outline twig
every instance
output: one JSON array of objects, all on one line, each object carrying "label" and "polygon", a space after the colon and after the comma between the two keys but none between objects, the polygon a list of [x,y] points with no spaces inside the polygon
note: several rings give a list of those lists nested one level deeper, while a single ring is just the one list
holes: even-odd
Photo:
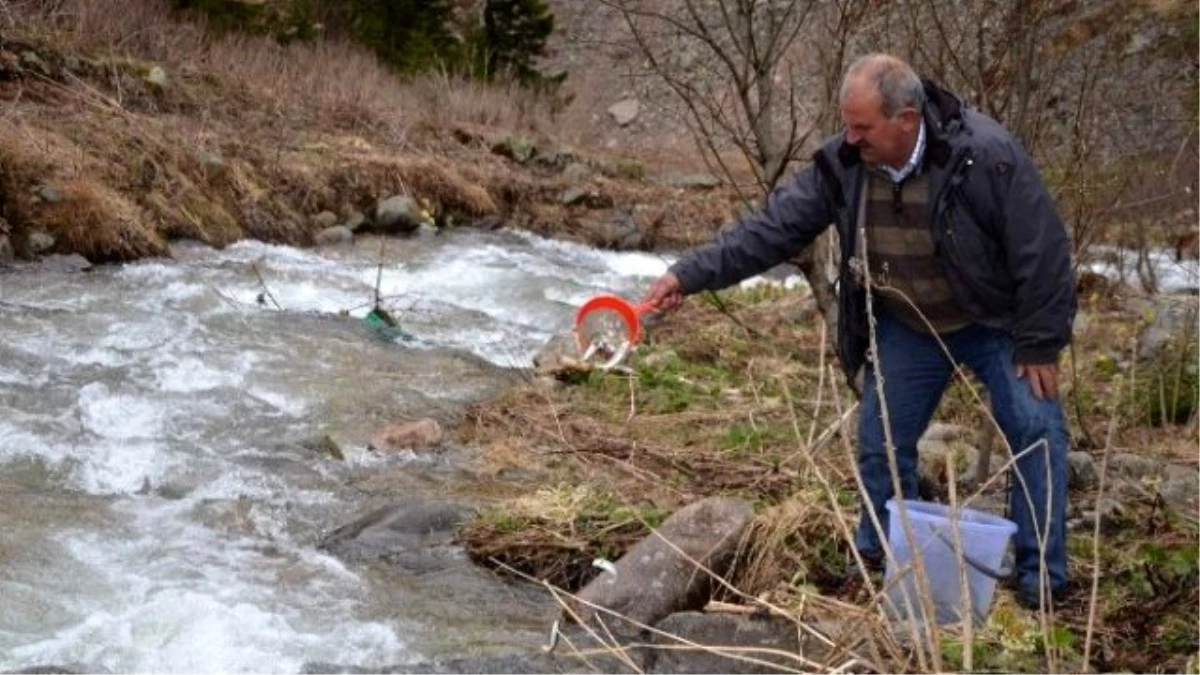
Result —
[{"label": "twig", "polygon": [[[1094,635],[1101,565],[1100,560],[1101,520],[1098,506],[1106,488],[1106,480],[1111,449],[1118,424],[1121,395],[1119,386],[1112,403],[1106,441],[1102,456],[1096,500],[1095,519],[1093,525],[1092,560],[1093,564],[1087,624],[1084,647],[1082,666],[1085,672],[1090,669],[1091,651]],[[1133,348],[1133,359],[1136,360],[1136,339]]]},{"label": "twig", "polygon": [[251,263],[251,268],[255,276],[263,290],[263,293],[259,295],[260,300],[264,297],[270,300],[271,302],[278,311],[283,309],[272,294],[265,281],[258,267],[257,261],[256,263]]}]

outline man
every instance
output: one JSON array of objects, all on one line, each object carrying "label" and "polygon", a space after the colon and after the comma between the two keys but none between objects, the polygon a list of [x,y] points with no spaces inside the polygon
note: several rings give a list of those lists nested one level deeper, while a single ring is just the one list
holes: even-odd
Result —
[{"label": "man", "polygon": [[[660,311],[674,309],[688,293],[724,288],[791,258],[833,223],[841,241],[837,352],[845,372],[852,378],[865,368],[860,416],[858,468],[869,495],[854,540],[864,559],[878,569],[884,557],[879,533],[888,531],[887,501],[894,493],[887,455],[888,439],[894,444],[904,498],[917,497],[917,444],[952,376],[953,366],[938,340],[956,361],[971,370],[988,389],[995,418],[1018,458],[1010,496],[1010,516],[1018,525],[1015,543],[1018,600],[1036,608],[1065,589],[1067,570],[1065,535],[1067,430],[1057,395],[1057,358],[1068,342],[1076,303],[1068,237],[1036,169],[1023,149],[997,122],[970,108],[932,82],[920,80],[909,65],[889,55],[875,54],[858,59],[848,70],[839,95],[844,131],[815,153],[812,165],[770,196],[765,207],[702,247],[686,254],[649,288],[644,301]],[[868,287],[876,325],[877,359],[869,359]],[[890,436],[883,431],[884,404],[890,421]],[[876,531],[869,509],[883,525]]]}]

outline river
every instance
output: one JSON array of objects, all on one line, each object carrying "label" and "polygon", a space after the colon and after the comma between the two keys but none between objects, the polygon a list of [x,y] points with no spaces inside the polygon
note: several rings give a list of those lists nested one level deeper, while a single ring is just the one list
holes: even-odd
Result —
[{"label": "river", "polygon": [[[667,263],[651,254],[603,252],[511,231],[462,231],[405,240],[359,239],[355,246],[310,250],[245,241],[219,251],[199,244],[177,243],[170,258],[75,272],[15,270],[0,276],[0,672],[53,664],[113,672],[299,672],[312,661],[368,667],[530,646],[543,637],[550,605],[534,586],[511,585],[467,563],[411,574],[387,565],[352,565],[316,547],[323,535],[380,502],[374,483],[411,499],[472,492],[471,478],[448,453],[430,457],[404,453],[383,456],[366,447],[370,434],[384,425],[425,416],[451,421],[465,406],[512,384],[540,346],[570,325],[575,305],[596,292],[638,293]],[[382,305],[399,318],[413,341],[388,341],[371,332],[360,320],[371,307],[380,260]],[[344,462],[315,451],[310,441],[327,435],[341,445]]]}]

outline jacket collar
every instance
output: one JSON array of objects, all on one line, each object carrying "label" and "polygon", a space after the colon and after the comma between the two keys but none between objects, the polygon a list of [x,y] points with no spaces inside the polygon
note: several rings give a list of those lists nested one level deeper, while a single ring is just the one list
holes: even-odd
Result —
[{"label": "jacket collar", "polygon": [[[923,114],[927,129],[927,144],[925,152],[925,161],[941,168],[949,161],[952,149],[948,137],[957,132],[961,128],[964,106],[959,98],[932,80],[922,79],[926,96]],[[845,142],[844,136],[837,149],[838,158],[844,167],[850,167],[861,162],[860,152],[857,147]]]}]

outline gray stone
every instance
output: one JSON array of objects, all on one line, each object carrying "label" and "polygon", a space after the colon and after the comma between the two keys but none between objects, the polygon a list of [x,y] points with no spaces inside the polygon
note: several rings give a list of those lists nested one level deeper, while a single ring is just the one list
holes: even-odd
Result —
[{"label": "gray stone", "polygon": [[1154,360],[1174,340],[1184,335],[1186,330],[1194,330],[1197,323],[1197,303],[1194,295],[1160,295],[1154,297],[1150,306],[1144,313],[1149,315],[1149,322],[1139,335],[1138,344],[1138,358],[1144,361]]},{"label": "gray stone", "polygon": [[446,674],[453,675],[480,674],[513,675],[528,673],[623,673],[635,671],[610,656],[602,654],[589,654],[586,659],[568,654],[565,649],[560,653],[551,654],[537,653],[525,653],[501,656],[453,659],[365,668],[318,662],[305,664],[301,672],[306,675],[375,673],[384,674]]},{"label": "gray stone", "polygon": [[720,178],[706,173],[684,175],[673,174],[665,178],[664,181],[669,186],[683,189],[696,190],[711,190],[723,184]]},{"label": "gray stone", "polygon": [[50,69],[42,58],[36,53],[29,50],[21,52],[19,58],[21,66],[26,69],[40,73],[47,76],[51,75]]},{"label": "gray stone", "polygon": [[355,237],[354,232],[345,226],[336,225],[331,227],[326,228],[314,235],[314,243],[318,246],[325,246],[347,244],[352,243]]},{"label": "gray stone", "polygon": [[367,221],[365,215],[358,211],[352,211],[348,216],[346,222],[342,225],[351,232],[355,232],[364,226]]},{"label": "gray stone", "polygon": [[61,191],[56,186],[45,184],[39,186],[35,189],[35,193],[40,200],[48,204],[56,204],[61,202],[63,198]]},{"label": "gray stone", "polygon": [[169,83],[166,70],[160,66],[156,65],[149,69],[144,78],[146,82],[154,87],[161,89],[166,87]]},{"label": "gray stone", "polygon": [[14,249],[8,235],[6,234],[0,234],[0,263],[4,263],[13,261],[15,256]]},{"label": "gray stone", "polygon": [[933,422],[928,427],[921,438],[925,440],[941,441],[946,442],[957,440],[964,440],[970,438],[974,432],[965,426],[941,422]]},{"label": "gray stone", "polygon": [[319,542],[318,547],[346,561],[363,562],[386,560],[411,571],[424,572],[462,562],[458,547],[454,545],[454,530],[472,516],[472,509],[460,504],[412,499],[386,505],[332,531]]},{"label": "gray stone", "polygon": [[1090,453],[1079,451],[1072,451],[1067,454],[1068,470],[1068,485],[1070,489],[1081,490],[1092,488],[1098,483],[1098,472],[1094,461]]},{"label": "gray stone", "polygon": [[640,113],[640,104],[637,99],[629,98],[618,102],[610,106],[607,110],[608,113],[618,125],[623,127],[628,125],[634,121]]},{"label": "gray stone", "polygon": [[316,214],[313,218],[313,224],[322,229],[325,229],[333,227],[338,224],[338,216],[332,212],[327,210]]},{"label": "gray stone", "polygon": [[423,217],[419,204],[411,197],[400,195],[396,195],[380,201],[377,205],[374,222],[374,228],[388,234],[408,234],[414,232],[420,227]]},{"label": "gray stone", "polygon": [[561,204],[569,206],[583,203],[588,200],[591,195],[591,190],[581,187],[573,187],[563,191],[558,198]]},{"label": "gray stone", "polygon": [[48,233],[42,230],[36,230],[28,234],[26,241],[26,249],[33,255],[40,255],[54,248],[57,242],[55,237]]},{"label": "gray stone", "polygon": [[566,180],[572,183],[580,183],[585,182],[591,178],[591,171],[587,165],[583,163],[573,163],[564,168],[563,176]]},{"label": "gray stone", "polygon": [[1200,477],[1195,466],[1167,464],[1165,476],[1159,487],[1159,493],[1167,504],[1176,507],[1189,507],[1200,499]]},{"label": "gray stone", "polygon": [[491,150],[495,154],[507,157],[519,163],[523,164],[534,158],[537,153],[536,146],[529,139],[518,136],[506,136],[493,144]]},{"label": "gray stone", "polygon": [[551,374],[562,365],[564,359],[578,359],[581,355],[578,347],[578,343],[573,332],[563,332],[555,335],[536,353],[532,360],[535,369],[542,374]]},{"label": "gray stone", "polygon": [[227,178],[229,171],[229,165],[220,155],[209,151],[202,151],[198,157],[206,179],[213,182],[218,182]]},{"label": "gray stone", "polygon": [[1138,481],[1147,478],[1159,475],[1163,472],[1163,465],[1160,461],[1131,453],[1115,453],[1108,459],[1110,472],[1117,477]]},{"label": "gray stone", "polygon": [[580,218],[579,225],[587,233],[590,243],[599,248],[623,251],[639,249],[644,240],[644,235],[638,227],[631,211],[627,209],[621,209],[609,213],[605,216]]},{"label": "gray stone", "polygon": [[[832,652],[826,643],[808,631],[802,631],[792,619],[771,615],[743,615],[720,613],[681,612],[671,615],[655,625],[655,629],[667,635],[655,633],[643,659],[648,673],[762,673],[806,671],[809,663],[823,663],[832,657],[845,660],[845,650],[857,648],[863,638],[859,635],[850,636],[847,628],[839,624],[809,624],[809,628],[820,633],[839,646],[838,653]],[[688,642],[705,648],[688,649]],[[825,663],[829,669],[839,664]],[[752,663],[750,659],[765,663]]]},{"label": "gray stone", "polygon": [[1083,512],[1086,520],[1091,524],[1098,518],[1103,529],[1110,530],[1120,526],[1127,513],[1125,506],[1119,501],[1110,497],[1101,497],[1093,510]]},{"label": "gray stone", "polygon": [[[615,634],[630,635],[639,632],[637,623],[651,625],[675,612],[694,610],[704,607],[710,598],[713,582],[706,570],[718,575],[725,575],[734,558],[743,533],[754,516],[753,508],[745,501],[729,498],[708,498],[685,507],[666,520],[659,529],[638,543],[612,567],[614,571],[604,570],[567,603],[583,623],[603,624]],[[595,610],[593,605],[610,611]]]}]

